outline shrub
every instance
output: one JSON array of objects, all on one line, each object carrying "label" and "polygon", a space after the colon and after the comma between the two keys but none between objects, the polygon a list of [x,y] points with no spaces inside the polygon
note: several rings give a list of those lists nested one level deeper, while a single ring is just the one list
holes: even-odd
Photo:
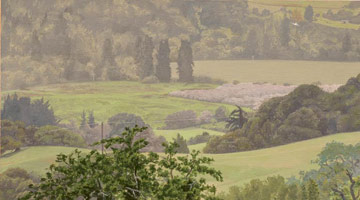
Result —
[{"label": "shrub", "polygon": [[55,126],[44,126],[35,132],[35,139],[38,145],[49,145],[64,146],[81,147],[85,147],[87,146],[84,140],[81,136],[66,129],[57,127]]},{"label": "shrub", "polygon": [[180,129],[195,126],[197,125],[197,116],[195,112],[191,110],[184,110],[186,111],[181,111],[168,115],[165,120],[165,125],[166,123],[165,129]]},{"label": "shrub", "polygon": [[145,77],[142,81],[142,83],[148,84],[152,84],[159,83],[160,82],[158,78],[155,76],[147,76],[149,77]]},{"label": "shrub", "polygon": [[110,125],[111,129],[110,136],[119,135],[121,135],[122,132],[124,132],[126,127],[133,128],[137,125],[142,127],[146,126],[146,127],[150,126],[146,124],[145,123],[142,118],[136,115],[127,113],[120,113],[118,114],[117,114],[108,119],[108,124]]},{"label": "shrub", "polygon": [[179,153],[183,153],[188,154],[190,151],[187,145],[187,143],[185,139],[178,133],[176,138],[172,139],[175,141],[173,142],[177,144],[177,148],[176,146],[175,150],[178,154]]},{"label": "shrub", "polygon": [[136,136],[136,139],[142,138],[147,140],[149,143],[142,151],[147,151],[159,152],[163,151],[163,146],[161,145],[167,141],[164,137],[159,137],[155,135],[150,126],[151,125],[145,124],[145,123],[141,117],[133,114],[125,113],[120,113],[111,117],[108,121],[108,125],[110,126],[111,130],[109,134],[110,137],[119,136],[125,131],[126,131],[126,128],[133,128],[137,126],[147,127],[147,129],[140,133]]},{"label": "shrub", "polygon": [[200,135],[198,135],[194,137],[191,137],[187,143],[189,145],[193,145],[203,143],[205,143],[209,141],[211,137],[209,133],[208,132],[204,132]]},{"label": "shrub", "polygon": [[17,199],[23,196],[28,190],[28,185],[32,184],[34,183],[36,179],[29,174],[28,172],[23,169],[19,168],[11,168],[4,171],[6,172],[0,173],[0,199],[3,200],[8,200]]},{"label": "shrub", "polygon": [[220,106],[215,112],[215,116],[214,114],[215,119],[219,122],[225,121],[227,120],[227,116],[226,112],[227,112],[225,107],[224,106]]},{"label": "shrub", "polygon": [[212,120],[214,116],[210,111],[206,110],[207,111],[203,111],[198,118],[198,121],[200,124],[204,124],[211,123],[211,119]]},{"label": "shrub", "polygon": [[201,83],[216,84],[221,85],[226,83],[226,81],[219,79],[213,78],[206,76],[198,76],[194,77],[194,82],[197,83]]}]

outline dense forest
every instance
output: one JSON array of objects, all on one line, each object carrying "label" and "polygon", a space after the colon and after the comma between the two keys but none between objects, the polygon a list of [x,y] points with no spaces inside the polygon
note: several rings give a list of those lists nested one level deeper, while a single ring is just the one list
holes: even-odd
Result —
[{"label": "dense forest", "polygon": [[[192,81],[192,60],[221,59],[286,59],[307,60],[360,61],[360,30],[330,27],[316,22],[319,17],[310,5],[305,12],[291,8],[280,7],[275,11],[266,9],[250,8],[247,0],[231,1],[199,1],[167,0],[155,1],[137,0],[133,1],[123,0],[114,0],[96,1],[92,0],[62,1],[51,0],[41,1],[4,0],[1,7],[7,11],[2,13],[2,58],[3,74],[2,85],[3,89],[25,88],[34,85],[73,81],[112,80],[137,80],[146,79],[152,81],[155,74],[159,81],[167,81],[171,80],[169,62],[177,62],[179,66],[180,81]],[[338,11],[330,10],[321,17],[331,20],[346,20],[354,24],[359,24],[359,13],[349,11],[359,5],[353,5]]]},{"label": "dense forest", "polygon": [[250,150],[280,145],[327,135],[336,133],[356,131],[360,130],[360,125],[359,121],[360,109],[358,102],[360,97],[360,74],[356,77],[350,78],[347,83],[332,93],[328,93],[324,91],[316,85],[302,85],[286,96],[273,98],[262,104],[255,114],[239,128],[223,136],[219,136],[211,139],[203,151],[210,153],[224,153]]}]

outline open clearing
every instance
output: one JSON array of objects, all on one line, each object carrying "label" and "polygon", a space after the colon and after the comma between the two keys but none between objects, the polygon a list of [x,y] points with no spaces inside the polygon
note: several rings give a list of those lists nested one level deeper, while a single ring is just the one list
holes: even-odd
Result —
[{"label": "open clearing", "polygon": [[[237,105],[243,107],[248,107],[254,109],[259,108],[262,103],[272,98],[286,95],[293,91],[297,86],[295,85],[284,85],[268,84],[240,83],[238,84],[225,84],[218,87],[214,89],[198,90],[186,90],[171,92],[170,95],[176,97],[180,97],[189,99],[228,104]],[[342,85],[321,85],[320,88],[327,92],[332,92]]]},{"label": "open clearing", "polygon": [[[296,85],[301,84],[319,82],[322,84],[344,84],[351,77],[355,76],[360,73],[360,62],[331,62],[309,61],[297,61],[275,60],[215,60],[213,61],[195,61],[194,66],[194,72],[195,76],[207,76],[212,78],[221,79],[231,83],[235,80],[243,83],[254,82],[262,83],[264,82],[282,84],[286,83]],[[173,70],[173,77],[177,77],[176,71],[177,63],[172,63]]]},{"label": "open clearing", "polygon": [[149,124],[155,129],[164,126],[164,121],[167,115],[184,110],[193,110],[198,113],[208,110],[214,113],[219,106],[225,106],[229,111],[234,109],[234,106],[226,104],[212,103],[194,100],[172,97],[168,95],[171,91],[191,89],[209,89],[214,88],[218,85],[206,84],[186,84],[180,83],[162,84],[144,84],[137,82],[132,82],[123,81],[119,82],[97,82],[75,83],[56,84],[52,85],[35,87],[28,90],[7,91],[3,92],[3,97],[8,94],[12,94],[16,92],[19,96],[29,96],[36,99],[44,97],[45,100],[49,100],[50,104],[54,111],[56,116],[64,122],[74,121],[80,124],[82,110],[89,111],[94,110],[95,121],[99,122],[103,121],[105,122],[112,116],[118,113],[124,112],[131,113],[141,116],[145,122]]},{"label": "open clearing", "polygon": [[[212,166],[222,171],[224,178],[224,182],[216,184],[220,191],[224,191],[233,185],[241,185],[248,182],[252,179],[257,178],[265,178],[265,177],[279,174],[288,177],[294,175],[298,175],[299,171],[311,169],[317,167],[309,162],[317,157],[316,156],[327,143],[333,141],[343,142],[347,144],[353,144],[360,141],[360,132],[355,132],[351,133],[343,133],[314,139],[271,148],[258,150],[254,151],[224,154],[205,154],[214,158],[215,162]],[[28,148],[8,157],[0,158],[0,173],[11,167],[21,167],[38,174],[44,174],[45,170],[55,159],[58,153],[70,153],[75,148],[63,147],[53,147],[39,146]],[[201,146],[204,144],[200,144],[196,146]]]}]

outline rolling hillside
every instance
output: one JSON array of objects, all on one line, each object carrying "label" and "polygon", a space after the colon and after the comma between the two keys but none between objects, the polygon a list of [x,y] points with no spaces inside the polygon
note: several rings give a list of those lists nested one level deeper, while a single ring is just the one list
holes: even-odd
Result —
[{"label": "rolling hillside", "polygon": [[[316,167],[310,163],[327,143],[335,140],[341,142],[348,144],[353,144],[360,141],[360,132],[355,132],[351,133],[345,133],[328,136],[272,148],[253,151],[227,154],[218,154],[206,155],[214,158],[216,162],[212,165],[223,172],[224,182],[217,184],[218,188],[222,191],[226,190],[233,185],[240,185],[246,183],[252,179],[257,178],[264,178],[268,176],[280,174],[286,177],[297,175],[300,170],[307,170]],[[52,163],[58,153],[70,153],[75,148],[59,147],[37,147],[27,148],[13,155],[6,156],[0,159],[0,172],[12,167],[21,167],[38,174],[43,174],[50,163]]]}]

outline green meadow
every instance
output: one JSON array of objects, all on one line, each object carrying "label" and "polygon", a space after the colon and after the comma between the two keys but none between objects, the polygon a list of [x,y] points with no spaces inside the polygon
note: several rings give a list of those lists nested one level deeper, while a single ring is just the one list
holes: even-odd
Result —
[{"label": "green meadow", "polygon": [[185,110],[193,110],[199,114],[203,111],[208,110],[214,112],[220,106],[225,106],[229,111],[234,109],[235,107],[231,105],[199,101],[168,96],[168,93],[172,91],[191,89],[209,89],[218,86],[211,84],[185,84],[181,83],[161,84],[146,84],[135,82],[122,81],[120,82],[97,82],[75,83],[68,83],[34,87],[28,90],[7,91],[3,92],[3,97],[7,95],[16,93],[20,96],[28,96],[37,99],[44,97],[45,100],[49,100],[49,102],[54,111],[56,116],[64,122],[68,122],[73,121],[80,124],[82,110],[89,111],[94,111],[94,115],[97,122],[106,121],[112,116],[118,113],[124,112],[131,113],[141,116],[145,122],[149,124],[154,128],[159,128],[163,126],[166,116],[175,112]]},{"label": "green meadow", "polygon": [[[212,61],[196,61],[194,67],[194,74],[197,76],[206,76],[217,79],[221,79],[230,83],[235,80],[241,82],[266,82],[280,84],[310,84],[315,82],[319,82],[323,84],[344,84],[349,78],[357,75],[360,71],[360,64],[357,62],[329,62],[307,61],[296,61],[274,60],[214,60]],[[177,65],[173,63],[173,72]],[[173,77],[177,76],[175,72],[174,72]]]},{"label": "green meadow", "polygon": [[[224,178],[224,182],[215,184],[220,191],[226,191],[231,185],[241,185],[255,178],[263,178],[274,175],[282,175],[286,177],[295,176],[302,170],[308,170],[316,167],[311,162],[327,143],[333,141],[337,141],[349,144],[357,143],[360,139],[360,132],[355,132],[351,133],[343,133],[314,139],[290,144],[271,148],[253,151],[223,154],[207,154],[205,155],[216,159],[212,166],[222,171]],[[21,167],[37,174],[44,174],[48,166],[54,162],[57,154],[62,153],[70,153],[75,148],[65,147],[43,146],[36,146],[23,149],[19,152],[12,155],[6,155],[0,159],[0,173],[11,167]],[[204,144],[198,144],[194,149]],[[82,149],[85,152],[90,150]]]}]

